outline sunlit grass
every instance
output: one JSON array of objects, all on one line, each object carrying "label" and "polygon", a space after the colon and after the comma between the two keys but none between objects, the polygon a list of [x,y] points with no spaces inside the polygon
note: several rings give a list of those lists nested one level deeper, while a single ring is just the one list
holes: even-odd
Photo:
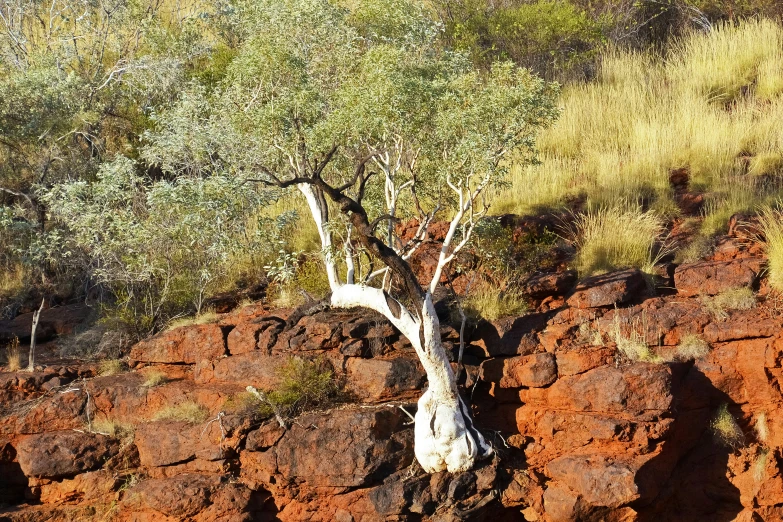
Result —
[{"label": "sunlit grass", "polygon": [[663,223],[656,213],[648,211],[644,212],[638,207],[623,208],[619,207],[608,208],[602,207],[577,216],[568,231],[577,250],[575,263],[580,275],[587,276],[620,268],[635,267],[650,273],[660,256],[658,242],[664,230]]},{"label": "sunlit grass", "polygon": [[765,249],[767,255],[768,271],[768,279],[771,286],[779,291],[783,291],[783,213],[770,207],[765,207],[760,211],[759,222],[763,239],[762,243]]},{"label": "sunlit grass", "polygon": [[561,98],[562,113],[558,121],[539,136],[540,166],[511,168],[508,187],[496,194],[494,212],[527,213],[541,207],[560,205],[572,196],[585,195],[590,205],[612,206],[618,199],[639,199],[656,208],[674,208],[669,180],[672,169],[686,169],[690,174],[690,189],[719,193],[717,204],[706,209],[709,222],[704,233],[720,231],[730,213],[746,209],[746,201],[761,202],[780,189],[767,178],[780,174],[783,163],[783,134],[779,133],[783,114],[783,26],[766,20],[719,26],[709,33],[694,33],[683,38],[666,59],[637,52],[613,50],[605,52],[596,81],[565,86]]}]

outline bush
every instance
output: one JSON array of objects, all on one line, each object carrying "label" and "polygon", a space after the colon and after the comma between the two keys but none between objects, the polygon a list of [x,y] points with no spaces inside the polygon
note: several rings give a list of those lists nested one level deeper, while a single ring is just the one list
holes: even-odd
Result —
[{"label": "bush", "polygon": [[545,76],[561,78],[576,77],[583,78],[590,69],[598,50],[604,44],[602,21],[594,19],[585,11],[568,1],[536,0],[528,3],[490,4],[480,0],[464,0],[460,2],[434,2],[446,24],[446,39],[456,47],[467,51],[477,63],[486,65],[495,59],[510,59]]},{"label": "bush", "polygon": [[653,362],[662,362],[664,361],[651,350],[646,341],[646,329],[647,331],[646,317],[637,318],[626,328],[620,322],[619,315],[616,311],[614,320],[609,333],[609,337],[616,345],[618,351],[628,359],[632,361]]},{"label": "bush", "polygon": [[186,401],[181,403],[163,408],[153,416],[153,420],[169,420],[187,422],[193,424],[197,424],[205,421],[209,416],[209,410],[204,406],[193,401]]},{"label": "bush", "polygon": [[717,25],[712,31],[687,33],[663,59],[657,54],[614,49],[603,52],[596,81],[566,85],[561,96],[562,114],[553,126],[543,131],[538,141],[541,165],[529,167],[511,166],[508,187],[500,191],[493,206],[503,212],[525,213],[543,206],[565,205],[574,198],[586,198],[590,205],[613,206],[620,200],[642,198],[645,208],[672,208],[674,201],[669,178],[673,170],[685,169],[689,177],[689,190],[705,192],[715,203],[708,203],[706,235],[722,230],[731,213],[755,207],[779,195],[782,178],[777,169],[777,158],[783,155],[783,144],[779,139],[779,124],[783,116],[783,25],[769,21],[748,20],[734,25]]},{"label": "bush", "polygon": [[338,389],[332,370],[328,363],[322,359],[309,360],[295,357],[291,357],[277,372],[281,384],[277,389],[260,394],[262,398],[261,415],[268,416],[274,414],[284,417],[292,417],[315,407],[322,407],[328,404],[336,396]]},{"label": "bush", "polygon": [[147,388],[155,387],[165,383],[168,379],[166,374],[158,370],[152,370],[148,371],[144,373],[145,380],[142,385]]},{"label": "bush", "polygon": [[654,212],[644,212],[639,208],[624,209],[617,207],[589,211],[576,217],[571,225],[566,227],[577,250],[575,263],[580,275],[587,276],[620,268],[635,267],[649,273],[665,252],[657,244],[664,230],[663,223]]}]

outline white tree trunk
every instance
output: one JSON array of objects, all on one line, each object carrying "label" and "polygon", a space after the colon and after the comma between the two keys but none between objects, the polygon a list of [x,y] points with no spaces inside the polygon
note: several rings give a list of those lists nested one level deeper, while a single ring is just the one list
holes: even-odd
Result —
[{"label": "white tree trunk", "polygon": [[477,461],[490,455],[492,450],[483,437],[473,426],[469,410],[460,397],[457,389],[456,378],[441,343],[439,322],[429,292],[419,318],[414,317],[396,301],[392,310],[387,299],[392,299],[378,288],[350,284],[342,286],[332,293],[331,302],[333,306],[349,308],[354,307],[365,307],[373,309],[388,318],[411,342],[426,372],[428,379],[428,388],[419,400],[415,421],[415,439],[414,450],[417,459],[425,471],[432,473],[441,471],[458,472],[471,469]]}]

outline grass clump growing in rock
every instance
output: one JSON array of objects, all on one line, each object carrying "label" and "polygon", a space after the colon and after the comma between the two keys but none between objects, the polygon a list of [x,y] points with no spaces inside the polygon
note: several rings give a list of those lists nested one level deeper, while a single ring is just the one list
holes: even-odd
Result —
[{"label": "grass clump growing in rock", "polygon": [[10,372],[15,372],[22,369],[24,361],[23,359],[24,355],[17,337],[14,337],[6,348],[5,352],[6,358],[6,370]]},{"label": "grass clump growing in rock", "polygon": [[759,224],[763,238],[761,242],[767,254],[768,272],[768,279],[771,286],[778,291],[783,291],[783,215],[780,211],[774,210],[770,207],[763,207],[759,214]]},{"label": "grass clump growing in rock", "polygon": [[658,238],[664,233],[664,226],[658,215],[651,211],[642,211],[641,208],[604,207],[579,215],[567,229],[577,251],[575,261],[576,267],[582,277],[597,274],[620,268],[635,267],[647,272],[652,272],[654,266],[662,255],[658,245]]},{"label": "grass clump growing in rock", "polygon": [[727,289],[714,296],[702,298],[702,302],[710,313],[716,318],[720,320],[724,320],[728,318],[728,312],[734,310],[750,310],[756,306],[756,298],[752,289],[747,287],[741,287],[739,288]]},{"label": "grass clump growing in rock", "polygon": [[194,401],[186,401],[175,405],[168,406],[159,411],[153,416],[153,420],[169,420],[187,422],[197,424],[205,421],[209,415],[208,409],[202,405]]},{"label": "grass clump growing in rock", "polygon": [[708,354],[710,348],[707,342],[696,334],[686,334],[681,339],[677,347],[676,354],[677,358],[683,361],[700,359]]},{"label": "grass clump growing in rock", "polygon": [[249,386],[248,391],[257,397],[261,401],[260,412],[262,416],[268,416],[275,415],[278,420],[293,417],[305,411],[318,407],[322,407],[328,404],[337,396],[338,386],[331,368],[327,362],[320,358],[311,360],[295,357],[291,357],[277,372],[280,379],[280,383],[277,389],[268,392],[258,391]]},{"label": "grass clump growing in rock", "polygon": [[468,318],[475,322],[481,319],[493,321],[506,317],[523,315],[529,311],[529,306],[520,292],[514,289],[508,289],[501,291],[488,285],[483,285],[471,292],[463,300],[463,307]]},{"label": "grass clump growing in rock", "polygon": [[149,388],[158,386],[165,383],[168,379],[166,374],[164,372],[157,370],[151,370],[144,373],[145,380],[142,384],[143,387]]},{"label": "grass clump growing in rock", "polygon": [[109,376],[118,374],[123,372],[127,368],[123,360],[117,359],[107,359],[99,362],[97,372],[99,376]]},{"label": "grass clump growing in rock", "polygon": [[108,436],[125,441],[132,441],[135,432],[135,429],[133,425],[129,423],[106,417],[98,417],[92,421],[90,428],[92,432]]},{"label": "grass clump growing in rock", "polygon": [[619,314],[616,313],[609,335],[610,339],[615,343],[618,351],[628,359],[632,361],[659,363],[664,360],[652,350],[647,343],[645,338],[646,322],[644,316],[640,321],[637,317],[628,328],[623,328],[619,318]]},{"label": "grass clump growing in rock", "polygon": [[728,410],[728,405],[724,403],[719,407],[710,424],[710,428],[717,442],[733,449],[739,448],[744,443],[745,437],[743,432],[733,415]]}]

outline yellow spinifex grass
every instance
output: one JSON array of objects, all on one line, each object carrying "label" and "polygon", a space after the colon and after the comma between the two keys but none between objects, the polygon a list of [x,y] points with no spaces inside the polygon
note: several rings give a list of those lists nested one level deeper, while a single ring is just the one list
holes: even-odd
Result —
[{"label": "yellow spinifex grass", "polygon": [[657,246],[664,229],[663,223],[657,214],[651,211],[643,211],[638,207],[625,208],[619,207],[603,207],[587,212],[576,217],[569,232],[573,237],[573,242],[577,251],[575,261],[576,267],[583,277],[620,268],[635,267],[650,273],[660,256]]},{"label": "yellow spinifex grass", "polygon": [[[693,33],[684,37],[666,57],[632,51],[606,50],[595,81],[564,86],[561,97],[562,114],[556,123],[540,135],[538,142],[541,164],[528,167],[512,166],[508,186],[495,196],[495,212],[530,213],[542,206],[555,206],[576,195],[586,196],[591,205],[612,205],[619,199],[643,199],[655,208],[674,209],[669,179],[672,169],[688,169],[693,190],[718,191],[720,203],[731,199],[728,195],[739,187],[750,194],[741,201],[729,201],[733,207],[744,207],[746,198],[757,204],[771,198],[768,176],[783,173],[783,133],[779,132],[783,115],[783,26],[768,20],[750,20],[734,25],[720,25],[708,33]],[[725,211],[718,203],[709,209]]]},{"label": "yellow spinifex grass", "polygon": [[779,291],[783,291],[783,213],[768,206],[761,208],[759,219],[759,224],[761,229],[762,243],[765,249],[767,255],[768,271],[768,279],[771,286]]}]

